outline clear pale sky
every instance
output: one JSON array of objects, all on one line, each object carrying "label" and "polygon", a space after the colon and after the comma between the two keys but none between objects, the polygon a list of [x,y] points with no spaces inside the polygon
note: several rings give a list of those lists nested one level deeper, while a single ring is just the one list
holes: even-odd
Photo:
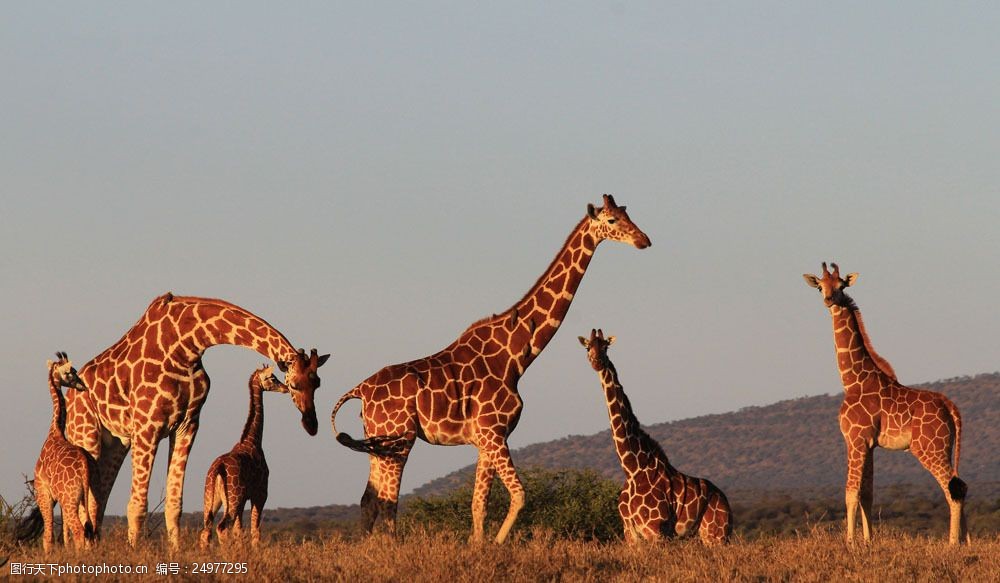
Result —
[{"label": "clear pale sky", "polygon": [[[82,364],[117,340],[164,291],[228,299],[266,318],[299,346],[332,352],[317,399],[320,434],[309,438],[287,396],[266,394],[265,447],[271,470],[269,507],[358,502],[367,477],[367,458],[336,443],[326,422],[336,398],[382,366],[431,354],[451,342],[471,321],[514,304],[543,271],[589,204],[610,191],[654,242],[647,251],[602,243],[561,330],[519,384],[525,407],[511,447],[608,428],[603,395],[576,337],[598,326],[619,338],[611,354],[641,421],[654,423],[840,390],[828,312],[800,276],[830,259],[861,275],[853,294],[879,351],[909,383],[1000,370],[1000,234],[1000,9],[986,3],[500,3],[121,3],[7,3],[0,18],[0,314],[6,402],[0,410],[0,495],[19,500],[51,419],[43,364],[58,349]],[[263,358],[245,349],[219,346],[204,356],[212,384],[185,482],[185,511],[199,510],[207,465],[236,442],[247,412],[247,376]],[[475,460],[473,447],[436,447],[419,442],[404,473],[403,492]],[[109,513],[124,513],[131,469],[126,463],[114,488]],[[153,506],[164,492],[165,441],[149,493]],[[341,410],[340,427],[359,435],[358,401]]]}]

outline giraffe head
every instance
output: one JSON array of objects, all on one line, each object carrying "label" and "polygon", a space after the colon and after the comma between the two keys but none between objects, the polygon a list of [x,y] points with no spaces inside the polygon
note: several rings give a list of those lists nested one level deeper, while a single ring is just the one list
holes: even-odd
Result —
[{"label": "giraffe head", "polygon": [[251,383],[259,387],[262,391],[266,391],[282,393],[289,393],[289,389],[287,385],[283,383],[274,375],[272,366],[267,365],[263,365],[255,370],[251,378]]},{"label": "giraffe head", "polygon": [[329,354],[319,356],[316,349],[312,349],[310,355],[306,355],[304,349],[301,349],[277,363],[278,367],[285,375],[285,384],[292,397],[294,403],[302,414],[301,423],[309,435],[316,435],[318,427],[314,401],[314,392],[320,385],[320,379],[317,372],[318,367],[323,365],[329,359]]},{"label": "giraffe head", "polygon": [[614,343],[616,337],[612,335],[605,338],[602,330],[593,328],[589,339],[582,336],[578,337],[579,341],[588,350],[588,359],[595,371],[600,371],[606,368],[609,363],[607,352],[608,347]]},{"label": "giraffe head", "polygon": [[857,281],[858,273],[850,273],[844,278],[840,277],[839,266],[835,263],[831,263],[832,271],[827,271],[827,265],[824,261],[822,265],[822,277],[810,274],[803,274],[806,283],[810,286],[818,289],[823,296],[824,304],[828,307],[838,306],[843,307],[848,307],[853,304],[851,298],[844,293],[844,289],[852,285]]},{"label": "giraffe head", "polygon": [[75,368],[65,352],[56,352],[57,361],[48,360],[47,365],[50,382],[53,382],[56,386],[73,388],[79,390],[87,390],[87,387],[79,377]]},{"label": "giraffe head", "polygon": [[617,206],[612,195],[603,194],[604,206],[599,208],[589,203],[586,210],[589,218],[589,230],[598,242],[606,239],[628,243],[639,249],[643,249],[652,245],[649,237],[638,228],[631,220],[626,212],[626,206]]}]

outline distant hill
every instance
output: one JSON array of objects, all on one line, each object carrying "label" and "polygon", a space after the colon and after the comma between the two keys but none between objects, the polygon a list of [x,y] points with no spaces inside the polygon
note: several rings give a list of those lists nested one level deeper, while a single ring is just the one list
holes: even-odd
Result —
[{"label": "distant hill", "polygon": [[[798,398],[758,407],[747,407],[735,412],[644,426],[647,431],[662,444],[673,465],[683,472],[709,478],[725,490],[783,491],[810,488],[843,487],[846,472],[845,451],[837,420],[842,394]],[[970,495],[976,495],[976,482],[1000,482],[1000,394],[1000,372],[950,379],[912,386],[944,393],[958,406],[964,420],[959,474],[970,484]],[[624,478],[612,445],[610,430],[591,435],[573,436],[520,448],[511,453],[518,467],[573,468],[591,468],[615,480]],[[937,484],[910,453],[877,449],[875,456],[876,492],[880,484],[909,484],[926,485],[936,491]],[[473,478],[475,466],[471,465],[415,489],[414,495],[424,496],[447,492]],[[640,422],[655,417],[655,412],[643,411],[641,402],[633,402]]]}]

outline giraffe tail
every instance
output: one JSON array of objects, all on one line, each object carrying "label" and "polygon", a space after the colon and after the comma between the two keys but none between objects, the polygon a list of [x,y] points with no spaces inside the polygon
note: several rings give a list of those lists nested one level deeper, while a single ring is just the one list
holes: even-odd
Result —
[{"label": "giraffe tail", "polygon": [[352,450],[380,456],[392,457],[398,455],[405,446],[406,441],[404,436],[376,436],[360,440],[352,437],[346,433],[337,431],[335,423],[336,414],[342,405],[353,399],[363,399],[360,385],[344,394],[336,404],[331,414],[331,422],[332,430],[338,442]]},{"label": "giraffe tail", "polygon": [[953,470],[957,477],[960,457],[960,449],[962,429],[962,423],[961,416],[958,409],[951,400],[946,397],[943,400],[952,418],[955,429],[955,442],[954,447]]}]

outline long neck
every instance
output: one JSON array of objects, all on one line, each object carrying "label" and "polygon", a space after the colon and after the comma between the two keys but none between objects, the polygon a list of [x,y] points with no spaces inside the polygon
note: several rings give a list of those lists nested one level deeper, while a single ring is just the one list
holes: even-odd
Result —
[{"label": "long neck", "polygon": [[522,368],[526,368],[549,343],[563,322],[592,258],[599,241],[590,234],[588,227],[589,218],[585,217],[573,230],[560,250],[546,270],[526,295],[504,314],[513,330],[509,350],[517,359]]},{"label": "long neck", "polygon": [[865,329],[860,311],[851,299],[846,306],[830,306],[838,365],[845,391],[849,392],[870,376],[862,373],[882,374],[895,382],[896,376],[890,364],[875,351]]},{"label": "long neck", "polygon": [[670,467],[666,455],[659,446],[642,428],[633,411],[628,398],[621,385],[614,365],[606,358],[604,367],[598,371],[605,394],[614,445],[624,471],[630,475],[638,470],[639,457],[641,453],[659,457],[668,468]]},{"label": "long neck", "polygon": [[61,391],[61,386],[50,374],[49,383],[49,389],[53,407],[52,418],[50,426],[50,435],[63,437],[64,433],[66,409],[65,408],[65,399]]},{"label": "long neck", "polygon": [[248,416],[241,435],[240,441],[254,446],[259,447],[262,442],[264,412],[263,407],[262,389],[259,384],[255,380],[251,380],[250,385],[250,406]]},{"label": "long neck", "polygon": [[[216,345],[227,344],[249,348],[274,361],[290,359],[295,351],[290,342],[278,331],[263,319],[240,307],[221,300],[187,297],[170,297],[156,299],[147,311],[146,316],[136,327],[144,338],[151,337],[158,340],[164,353],[179,360],[193,363],[200,359],[206,349]],[[145,322],[145,329],[139,328]],[[134,334],[130,333],[126,339]]]}]

